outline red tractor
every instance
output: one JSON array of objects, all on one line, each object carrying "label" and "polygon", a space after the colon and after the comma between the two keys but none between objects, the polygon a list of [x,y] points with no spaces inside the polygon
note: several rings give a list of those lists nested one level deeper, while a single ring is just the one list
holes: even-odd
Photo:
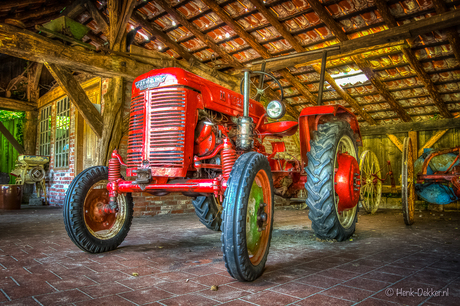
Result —
[{"label": "red tractor", "polygon": [[[303,109],[298,121],[278,121],[285,113],[284,103],[272,100],[265,109],[262,104],[249,98],[250,73],[246,70],[243,83],[244,96],[179,68],[166,68],[151,71],[137,78],[133,83],[127,160],[126,164],[115,149],[107,167],[99,166],[86,169],[73,180],[67,191],[64,209],[64,219],[67,232],[73,242],[84,251],[98,253],[113,250],[125,239],[131,225],[133,213],[132,192],[145,192],[160,197],[176,191],[192,198],[199,220],[210,229],[222,232],[222,249],[225,263],[230,275],[241,281],[253,281],[262,274],[267,259],[273,226],[274,206],[274,193],[284,196],[295,196],[297,191],[306,188],[309,196],[306,200],[313,229],[318,238],[344,240],[353,234],[357,217],[357,205],[360,193],[360,175],[358,163],[357,144],[361,144],[358,122],[354,115],[341,106],[317,106]],[[265,136],[280,137],[293,135],[298,129],[300,137],[301,160],[275,159],[275,153],[285,151],[284,142],[273,143],[273,154],[266,153],[263,143]],[[120,174],[120,166],[126,166],[126,176],[134,179],[126,180]],[[282,88],[277,79],[266,72],[256,72],[272,79]]]}]

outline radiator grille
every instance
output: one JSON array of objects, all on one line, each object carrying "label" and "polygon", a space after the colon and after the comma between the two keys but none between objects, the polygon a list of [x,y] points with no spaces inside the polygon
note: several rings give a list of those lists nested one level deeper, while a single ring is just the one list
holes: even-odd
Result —
[{"label": "radiator grille", "polygon": [[131,104],[130,115],[129,129],[128,152],[127,163],[129,167],[136,167],[141,164],[142,160],[143,132],[144,134],[145,108],[145,93],[143,92],[132,98]]},{"label": "radiator grille", "polygon": [[180,88],[169,87],[153,90],[149,92],[150,105],[149,114],[150,121],[149,128],[149,159],[151,167],[172,168],[184,168],[185,135],[186,119],[186,93],[184,89]]}]

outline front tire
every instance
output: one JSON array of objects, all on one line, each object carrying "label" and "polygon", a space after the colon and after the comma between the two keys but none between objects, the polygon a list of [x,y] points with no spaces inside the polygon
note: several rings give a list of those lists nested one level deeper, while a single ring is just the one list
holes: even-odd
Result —
[{"label": "front tire", "polygon": [[354,139],[354,133],[347,122],[338,121],[322,124],[318,126],[318,130],[314,132],[311,142],[311,150],[307,154],[308,160],[308,164],[305,169],[307,173],[307,183],[305,184],[308,194],[306,202],[309,208],[309,217],[312,223],[312,228],[318,238],[325,239],[335,239],[338,241],[343,241],[350,237],[354,232],[357,219],[357,204],[352,208],[339,213],[337,207],[339,198],[335,191],[335,186],[334,181],[335,171],[338,167],[337,158],[337,152],[346,150],[353,157],[357,160],[357,153],[356,142]]},{"label": "front tire", "polygon": [[222,229],[222,250],[226,267],[230,275],[240,281],[252,281],[256,279],[263,273],[269,250],[273,225],[274,203],[274,190],[270,167],[267,159],[264,155],[254,152],[250,152],[240,156],[234,165],[228,182],[225,194]]},{"label": "front tire", "polygon": [[97,166],[83,170],[72,182],[67,191],[65,199],[63,215],[66,230],[71,240],[81,249],[87,252],[94,253],[99,253],[109,251],[115,249],[122,243],[129,231],[132,222],[133,214],[133,204],[132,197],[130,193],[119,195],[117,199],[119,211],[115,213],[101,213],[101,207],[109,201],[108,191],[106,187],[108,182],[108,167]]},{"label": "front tire", "polygon": [[192,201],[196,213],[201,223],[205,225],[209,229],[216,231],[220,231],[220,227],[222,223],[222,219],[221,212],[216,202],[218,200],[213,196],[199,196]]}]

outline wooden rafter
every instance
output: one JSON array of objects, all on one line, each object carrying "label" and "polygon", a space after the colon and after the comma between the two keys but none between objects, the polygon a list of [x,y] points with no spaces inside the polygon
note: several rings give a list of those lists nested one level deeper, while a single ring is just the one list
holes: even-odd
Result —
[{"label": "wooden rafter", "polygon": [[[388,91],[380,80],[376,76],[366,61],[359,60],[358,56],[352,58],[360,69],[372,83],[380,94],[385,97],[393,110],[401,117],[403,121],[408,122],[412,120],[405,110],[395,99],[392,94]],[[322,4],[317,0],[308,0],[310,5],[316,13],[323,21],[328,28],[332,31],[341,42],[350,40],[343,29],[333,18]],[[355,105],[354,108],[362,109],[356,101],[352,97],[348,95],[347,100],[354,100],[351,104]],[[320,68],[314,65],[313,65],[318,73]],[[365,117],[361,114],[365,120],[369,122]],[[369,118],[371,116],[366,113]],[[371,120],[375,123],[375,120]]]},{"label": "wooden rafter", "polygon": [[102,14],[97,8],[91,0],[87,0],[85,4],[92,17],[97,24],[101,30],[108,38],[109,34],[109,26],[106,20]]},{"label": "wooden rafter", "polygon": [[233,67],[238,68],[242,68],[243,66],[236,58],[229,54],[221,47],[212,41],[212,39],[207,35],[201,32],[201,30],[194,24],[188,21],[180,12],[173,8],[171,4],[164,0],[156,0],[155,2],[161,6],[165,11],[175,19],[183,26],[189,30],[199,39],[215,52],[224,60]]},{"label": "wooden rafter", "polygon": [[86,93],[79,83],[66,68],[53,64],[45,63],[45,65],[60,86],[65,92],[85,120],[98,137],[102,137],[103,125],[103,120],[101,115],[91,102],[86,94]]},{"label": "wooden rafter", "polygon": [[361,130],[361,135],[364,136],[380,135],[400,133],[412,131],[418,131],[439,130],[451,128],[460,128],[460,118],[452,118],[448,119],[444,119],[434,120],[415,122],[407,122],[394,124],[390,125],[386,125],[367,127]]},{"label": "wooden rafter", "polygon": [[48,0],[23,0],[19,2],[16,0],[5,0],[7,1],[2,1],[0,4],[0,10],[2,11],[11,9],[21,6],[21,7],[33,4],[45,3]]},{"label": "wooden rafter", "polygon": [[[204,3],[220,18],[230,27],[243,39],[257,52],[264,58],[267,59],[272,57],[267,50],[267,49],[257,42],[255,38],[244,30],[241,25],[234,20],[220,7],[218,3],[212,0],[203,0],[202,2]],[[283,69],[278,72],[285,78],[288,79],[296,78],[287,69]],[[300,82],[293,84],[299,92],[303,93],[308,91]],[[311,100],[311,96],[305,96],[312,104],[316,104],[315,100]]]},{"label": "wooden rafter", "polygon": [[[441,115],[446,118],[453,118],[453,116],[448,109],[446,105],[441,98],[437,88],[434,84],[429,75],[424,69],[421,63],[417,59],[413,51],[409,48],[402,48],[402,51],[406,59],[412,68],[416,73],[419,80],[423,83],[429,94],[431,98],[434,102],[438,109]],[[394,28],[398,28],[398,24],[395,18],[391,13],[385,0],[374,0],[375,3],[384,21],[390,29]],[[408,40],[409,45],[411,44],[411,40]]]},{"label": "wooden rafter", "polygon": [[136,11],[131,18],[135,23],[140,24],[143,28],[145,30],[155,37],[172,50],[173,50],[177,53],[183,58],[189,61],[190,60],[195,59],[195,57],[181,46],[181,45],[174,41],[166,34],[162,31],[158,29],[152,24],[148,21],[144,19],[144,16],[140,12]]}]

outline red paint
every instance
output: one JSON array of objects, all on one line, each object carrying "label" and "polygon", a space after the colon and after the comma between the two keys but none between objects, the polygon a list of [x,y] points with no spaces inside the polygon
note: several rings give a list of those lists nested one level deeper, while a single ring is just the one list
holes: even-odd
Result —
[{"label": "red paint", "polygon": [[359,174],[360,172],[358,163],[356,159],[347,153],[339,153],[337,156],[337,161],[339,166],[336,172],[335,177],[335,191],[340,199],[338,203],[338,212],[340,213],[346,209],[350,209],[357,205],[359,200],[360,192],[360,179]]}]

